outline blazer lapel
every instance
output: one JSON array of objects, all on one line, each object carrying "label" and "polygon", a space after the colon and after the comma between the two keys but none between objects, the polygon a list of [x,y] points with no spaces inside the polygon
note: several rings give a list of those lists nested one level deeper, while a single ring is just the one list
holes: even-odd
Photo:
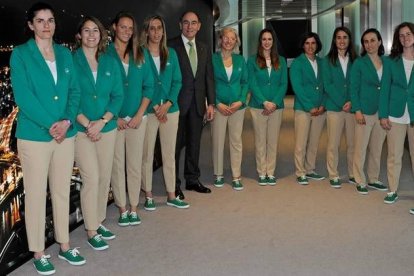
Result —
[{"label": "blazer lapel", "polygon": [[369,74],[371,74],[371,77],[379,82],[380,82],[377,72],[377,71],[373,63],[367,54],[364,58],[364,60],[367,66]]},{"label": "blazer lapel", "polygon": [[[93,88],[95,89],[95,82],[94,78],[92,74],[92,71],[90,67],[88,61],[87,63],[86,57],[82,49],[80,48],[78,52],[79,56],[79,59],[78,59],[81,65],[81,67],[84,73],[87,76],[90,83]],[[99,76],[99,70],[98,71],[98,74],[97,79]],[[98,62],[98,70],[99,69],[99,64]]]},{"label": "blazer lapel", "polygon": [[[53,76],[46,62],[41,53],[34,40],[31,40],[30,44],[31,52],[32,50],[32,55],[34,59],[39,66],[40,69],[45,72],[45,76],[47,76],[47,80],[54,84],[52,85],[55,86],[56,86]],[[57,58],[55,55],[55,61]],[[56,55],[56,51],[55,54]]]}]

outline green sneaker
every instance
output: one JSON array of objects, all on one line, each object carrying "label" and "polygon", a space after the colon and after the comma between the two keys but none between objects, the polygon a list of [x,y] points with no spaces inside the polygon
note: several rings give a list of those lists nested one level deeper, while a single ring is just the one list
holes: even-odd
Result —
[{"label": "green sneaker", "polygon": [[311,179],[314,180],[324,180],[325,178],[325,177],[314,172],[306,174],[306,177]]},{"label": "green sneaker", "polygon": [[171,199],[167,199],[167,205],[170,206],[175,207],[181,209],[185,209],[189,208],[190,205],[187,203],[181,200],[177,197],[177,198],[170,200]]},{"label": "green sneaker", "polygon": [[111,240],[115,238],[117,236],[111,232],[111,231],[101,224],[101,226],[100,224],[97,230],[97,233],[101,235],[103,240]]},{"label": "green sneaker", "polygon": [[409,213],[414,215],[414,208],[412,209],[411,210],[410,208]]},{"label": "green sneaker", "polygon": [[357,185],[357,188],[356,186],[358,193],[359,193],[363,195],[364,195],[368,194],[368,190],[366,186],[367,185]]},{"label": "green sneaker", "polygon": [[357,183],[354,177],[350,177],[349,179],[349,183],[352,184],[356,185]]},{"label": "green sneaker", "polygon": [[137,214],[136,212],[130,212],[128,216],[130,226],[131,224],[132,226],[141,224],[141,220]]},{"label": "green sneaker", "polygon": [[87,241],[88,245],[90,245],[92,249],[99,251],[101,251],[109,248],[108,244],[103,240],[100,234],[97,234],[95,235]]},{"label": "green sneaker", "polygon": [[276,185],[277,179],[272,175],[271,175],[267,177],[267,184],[272,186]]},{"label": "green sneaker", "polygon": [[50,255],[44,255],[39,259],[33,259],[33,264],[37,272],[41,275],[51,275],[55,273],[56,271],[53,265],[49,261]]},{"label": "green sneaker", "polygon": [[130,224],[130,222],[128,216],[128,211],[126,210],[125,212],[121,213],[119,218],[118,221],[118,225],[122,227],[129,226]]},{"label": "green sneaker", "polygon": [[390,192],[386,194],[388,195],[384,198],[384,203],[391,204],[396,202],[398,198],[398,196],[396,192]]},{"label": "green sneaker", "polygon": [[243,185],[240,179],[236,179],[232,181],[232,188],[237,191],[240,191],[244,189]]},{"label": "green sneaker", "polygon": [[144,209],[148,211],[152,211],[156,210],[156,206],[154,201],[153,198],[147,197],[146,198],[144,205]]},{"label": "green sneaker", "polygon": [[300,176],[296,178],[298,179],[297,180],[298,184],[303,185],[307,185],[309,184],[308,180],[306,176]]},{"label": "green sneaker", "polygon": [[214,186],[218,188],[220,188],[224,186],[224,180],[223,176],[216,176],[216,178],[214,182]]},{"label": "green sneaker", "polygon": [[372,183],[368,183],[368,187],[381,191],[386,191],[388,190],[387,186],[383,185],[383,183],[379,181],[376,181]]},{"label": "green sneaker", "polygon": [[330,183],[331,187],[336,188],[341,188],[341,183],[339,178],[337,177],[332,178],[334,179],[330,179]]},{"label": "green sneaker", "polygon": [[82,265],[86,263],[86,262],[85,258],[81,256],[78,250],[78,248],[73,248],[75,249],[70,249],[64,252],[63,253],[60,249],[58,256],[58,258],[59,258],[66,261],[70,264],[76,266]]},{"label": "green sneaker", "polygon": [[260,186],[266,186],[268,184],[267,177],[265,176],[259,176],[259,178],[258,182]]}]

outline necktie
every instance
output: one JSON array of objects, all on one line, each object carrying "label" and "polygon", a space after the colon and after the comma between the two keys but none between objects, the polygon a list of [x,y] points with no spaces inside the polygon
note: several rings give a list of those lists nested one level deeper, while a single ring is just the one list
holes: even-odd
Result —
[{"label": "necktie", "polygon": [[195,51],[193,42],[189,41],[188,44],[190,46],[189,51],[189,57],[190,63],[194,77],[196,75],[197,67],[197,60]]}]

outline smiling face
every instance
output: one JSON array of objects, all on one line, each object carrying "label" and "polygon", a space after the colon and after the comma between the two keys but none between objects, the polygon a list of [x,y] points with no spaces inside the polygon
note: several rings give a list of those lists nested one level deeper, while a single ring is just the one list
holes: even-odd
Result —
[{"label": "smiling face", "polygon": [[226,30],[223,34],[221,38],[221,46],[222,50],[230,51],[234,51],[233,50],[237,42],[237,38],[236,34],[232,31],[230,30]]},{"label": "smiling face", "polygon": [[148,41],[149,43],[158,44],[160,43],[163,37],[164,30],[163,27],[162,22],[158,19],[154,19],[149,23],[147,35],[148,35]]},{"label": "smiling face", "polygon": [[115,40],[118,40],[124,43],[128,43],[128,42],[131,38],[133,34],[134,30],[133,20],[127,17],[123,17],[119,19],[118,23],[114,24],[113,23],[113,28],[115,31]]},{"label": "smiling face", "polygon": [[377,35],[373,32],[367,32],[363,37],[363,46],[365,50],[368,54],[378,54],[379,47],[381,46],[381,40],[378,39]]},{"label": "smiling face", "polygon": [[28,24],[29,28],[34,32],[34,37],[37,39],[52,39],[56,28],[55,19],[53,14],[50,10],[46,9],[47,10],[39,10],[34,17],[32,22],[29,21]]},{"label": "smiling face", "polygon": [[82,25],[80,36],[82,47],[91,48],[97,48],[99,43],[101,39],[101,35],[98,26],[92,21],[88,20]]},{"label": "smiling face", "polygon": [[268,32],[264,32],[262,35],[261,40],[261,45],[264,50],[269,51],[270,51],[273,45],[273,39],[272,34]]},{"label": "smiling face", "polygon": [[198,31],[200,30],[201,24],[196,14],[192,12],[187,12],[183,17],[181,22],[180,23],[180,28],[182,32],[182,33],[187,39],[192,40],[194,39]]},{"label": "smiling face", "polygon": [[409,27],[405,26],[399,30],[399,40],[403,48],[409,48],[413,47],[414,43],[414,36]]},{"label": "smiling face", "polygon": [[349,45],[349,37],[347,33],[341,30],[342,31],[338,31],[335,37],[335,44],[339,52],[340,50],[345,51],[348,49]]},{"label": "smiling face", "polygon": [[303,46],[304,52],[308,57],[314,57],[317,49],[317,43],[314,37],[311,37],[306,39]]}]

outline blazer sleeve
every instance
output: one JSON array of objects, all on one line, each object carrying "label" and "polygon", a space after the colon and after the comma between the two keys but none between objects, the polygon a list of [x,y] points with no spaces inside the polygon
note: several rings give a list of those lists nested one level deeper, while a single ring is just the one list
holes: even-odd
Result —
[{"label": "blazer sleeve", "polygon": [[381,82],[382,84],[382,88],[379,97],[379,108],[378,112],[379,118],[380,119],[388,118],[389,114],[390,95],[391,91],[390,90],[392,79],[391,67],[391,63],[392,61],[388,58],[383,58],[383,73]]},{"label": "blazer sleeve", "polygon": [[303,83],[303,76],[302,65],[299,59],[300,58],[296,58],[293,62],[290,69],[290,78],[293,90],[294,90],[295,95],[298,99],[304,108],[306,112],[308,112],[315,107],[309,98],[307,97],[305,89]]},{"label": "blazer sleeve", "polygon": [[362,78],[361,69],[361,62],[357,59],[354,63],[351,70],[350,79],[350,93],[352,109],[353,112],[360,111],[361,111],[361,106],[359,96],[360,96],[361,76]]},{"label": "blazer sleeve", "polygon": [[288,84],[287,75],[287,65],[285,60],[284,57],[280,56],[280,59],[279,70],[281,70],[281,75],[280,82],[277,86],[276,92],[272,102],[276,104],[278,108],[282,106],[283,100],[286,94],[287,90],[287,82]]},{"label": "blazer sleeve", "polygon": [[145,55],[145,61],[142,67],[143,74],[142,81],[142,93],[143,97],[146,97],[147,99],[152,100],[155,88],[155,84],[154,77],[151,71],[149,57]]},{"label": "blazer sleeve", "polygon": [[169,100],[173,103],[177,103],[179,93],[182,86],[182,77],[178,59],[176,52],[172,49],[170,47],[169,52],[170,58],[172,66],[173,66],[172,71],[172,77],[171,88],[169,92],[169,96],[168,100]]},{"label": "blazer sleeve", "polygon": [[121,109],[123,102],[123,85],[122,78],[119,66],[117,65],[115,60],[113,59],[112,65],[113,71],[113,77],[112,77],[114,81],[112,85],[112,90],[110,96],[110,100],[106,108],[106,111],[108,111],[112,113],[114,117],[117,117]]},{"label": "blazer sleeve", "polygon": [[246,63],[243,57],[241,55],[242,61],[242,66],[241,83],[241,102],[245,105],[246,105],[247,99],[248,90],[249,86],[248,76],[248,72],[247,68]]},{"label": "blazer sleeve", "polygon": [[19,112],[21,112],[25,114],[27,118],[28,118],[37,124],[48,129],[55,123],[54,119],[43,106],[39,101],[33,90],[32,85],[29,80],[27,76],[29,69],[25,65],[25,59],[22,54],[19,48],[16,48],[12,53],[10,62],[11,72],[11,79],[15,101],[19,108]]},{"label": "blazer sleeve", "polygon": [[251,91],[252,94],[254,94],[254,97],[258,98],[261,104],[262,104],[266,101],[260,88],[258,85],[258,83],[256,75],[257,67],[256,62],[254,58],[249,58],[248,61],[247,65],[248,69],[249,85],[249,87]]}]

